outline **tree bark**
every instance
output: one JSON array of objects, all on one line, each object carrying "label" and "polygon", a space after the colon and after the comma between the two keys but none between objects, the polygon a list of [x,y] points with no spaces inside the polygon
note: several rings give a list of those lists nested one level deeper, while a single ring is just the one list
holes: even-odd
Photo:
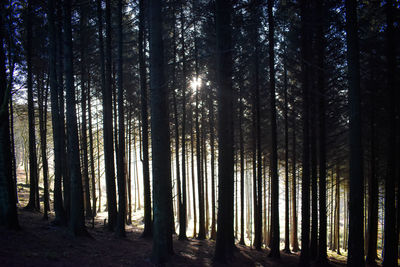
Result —
[{"label": "tree bark", "polygon": [[[41,84],[38,94],[39,118],[40,145],[41,151],[42,164],[43,178],[44,189],[43,198],[44,209],[43,218],[44,220],[48,220],[48,213],[50,209],[49,196],[49,180],[48,182],[49,172],[47,154],[47,112],[48,87],[48,85]],[[42,77],[39,78],[43,81]]]},{"label": "tree bark", "polygon": [[142,132],[142,149],[143,157],[142,161],[143,167],[143,178],[144,210],[144,230],[141,237],[148,237],[152,236],[152,230],[151,197],[149,164],[148,129],[148,115],[147,92],[147,84],[145,58],[145,54],[144,50],[145,44],[144,32],[145,28],[145,6],[144,0],[139,0],[139,34],[138,38],[139,44],[139,58],[141,101]]},{"label": "tree bark", "polygon": [[386,4],[386,23],[387,21],[386,38],[387,80],[387,89],[390,103],[389,112],[389,138],[388,167],[385,182],[385,206],[384,239],[384,254],[383,265],[384,267],[395,266],[397,265],[398,257],[398,228],[396,232],[396,194],[395,190],[396,164],[398,164],[396,146],[398,131],[396,121],[396,106],[398,105],[396,97],[398,89],[396,86],[396,47],[394,23],[394,16],[395,9],[393,0],[388,0]]},{"label": "tree bark", "polygon": [[69,222],[69,230],[73,236],[87,235],[84,218],[82,186],[82,178],[80,169],[79,144],[77,122],[75,101],[75,94],[73,70],[73,59],[71,19],[71,3],[65,0],[64,5],[64,66],[66,90],[66,106],[67,110],[66,114],[67,122],[67,134],[68,140],[67,144],[68,156],[68,167],[70,174],[71,206]]},{"label": "tree bark", "polygon": [[6,80],[7,78],[5,66],[6,62],[4,47],[5,33],[4,25],[5,9],[3,1],[0,5],[0,101],[1,105],[0,110],[0,225],[3,225],[10,229],[19,229],[19,227],[15,194],[15,185],[12,176],[11,147],[10,140],[9,117],[8,103],[11,91],[8,91],[12,88],[7,88],[7,84]]},{"label": "tree bark", "polygon": [[122,0],[118,0],[118,12],[117,19],[118,27],[117,31],[118,39],[118,57],[117,76],[118,98],[118,146],[117,169],[118,191],[118,215],[116,229],[116,235],[119,237],[125,237],[126,204],[126,185],[125,152],[125,142],[124,99],[123,74],[123,34],[122,17],[123,7]]},{"label": "tree bark", "polygon": [[233,62],[232,57],[231,14],[232,10],[231,1],[227,0],[216,0],[216,25],[217,47],[217,57],[218,89],[217,93],[218,101],[218,144],[219,156],[218,160],[219,188],[218,192],[219,196],[217,223],[217,235],[214,258],[218,261],[224,261],[233,255],[234,246],[233,220],[234,192],[234,180],[233,173],[234,169],[233,128],[233,119],[231,115],[233,111],[232,71]]},{"label": "tree bark", "polygon": [[319,227],[318,250],[318,260],[321,264],[325,264],[327,261],[327,222],[326,199],[326,127],[325,123],[326,119],[326,113],[325,109],[326,105],[324,68],[325,60],[324,49],[325,45],[324,30],[324,0],[316,1],[317,5],[316,9],[317,13],[316,45],[317,59],[317,89],[319,94],[318,101],[318,114],[319,136],[318,142],[319,148],[319,156],[318,154],[319,162]]},{"label": "tree bark", "polygon": [[184,22],[183,7],[182,3],[181,12],[181,38],[180,40],[182,48],[182,92],[182,188],[181,192],[182,206],[180,210],[180,229],[182,226],[182,231],[180,230],[179,239],[183,240],[187,239],[186,233],[187,223],[187,196],[186,185],[187,181],[186,176],[186,119],[186,78],[187,74],[186,67],[185,49],[184,30]]},{"label": "tree bark", "polygon": [[153,206],[154,222],[153,245],[152,258],[155,263],[165,263],[173,252],[171,216],[172,199],[171,176],[170,141],[169,122],[168,99],[168,87],[167,89],[164,73],[164,47],[162,35],[162,21],[163,17],[161,5],[161,0],[150,0],[150,15],[149,19],[150,31],[150,75],[151,97],[151,116],[152,130],[151,135],[152,139],[153,187]]},{"label": "tree bark", "polygon": [[36,146],[35,121],[35,110],[33,97],[32,64],[32,8],[31,6],[33,1],[29,0],[28,3],[27,14],[26,29],[27,33],[26,48],[27,76],[28,107],[28,117],[29,139],[29,180],[30,186],[29,197],[29,201],[26,207],[24,207],[28,210],[40,211],[39,198],[37,194],[38,180],[38,172]]},{"label": "tree bark", "polygon": [[87,218],[92,218],[92,213],[90,199],[89,172],[88,152],[87,137],[87,119],[86,112],[87,93],[91,93],[87,89],[88,78],[87,80],[88,73],[86,67],[87,61],[86,63],[87,45],[87,17],[88,1],[83,0],[79,2],[80,6],[80,70],[80,74],[81,78],[80,82],[81,92],[82,122],[81,133],[82,159],[83,157],[82,166],[82,176],[84,187],[84,202],[85,214]]},{"label": "tree bark", "polygon": [[364,216],[363,215],[364,208],[363,201],[363,187],[364,183],[363,174],[363,162],[361,136],[361,115],[360,74],[359,51],[358,41],[357,1],[353,0],[345,0],[346,18],[346,31],[348,71],[349,94],[350,128],[350,180],[349,219],[349,242],[348,260],[347,262],[348,266],[364,266],[364,248],[363,225]]},{"label": "tree bark", "polygon": [[[114,151],[112,117],[112,84],[111,61],[111,0],[106,0],[106,35],[105,68],[105,73],[102,65],[101,68],[101,72],[105,77],[103,89],[103,127],[104,149],[106,184],[107,199],[108,223],[108,228],[110,231],[114,230],[117,217],[116,197],[114,159]],[[101,5],[98,3],[99,15],[99,35],[101,66],[104,62],[102,55],[102,34],[100,31],[100,26],[102,25],[101,12]]]},{"label": "tree bark", "polygon": [[308,266],[310,262],[310,254],[309,247],[310,235],[309,237],[310,229],[310,172],[309,129],[309,93],[310,83],[309,79],[310,73],[309,67],[310,57],[310,51],[309,46],[311,41],[310,18],[310,1],[303,0],[300,1],[301,9],[301,55],[302,61],[301,65],[302,79],[302,96],[303,106],[302,110],[303,132],[302,174],[302,207],[301,215],[302,219],[301,230],[301,245],[300,266]]},{"label": "tree bark", "polygon": [[297,199],[296,186],[297,182],[296,181],[296,170],[297,172],[296,163],[296,143],[297,145],[296,136],[296,113],[293,109],[292,114],[293,119],[292,134],[292,185],[291,189],[292,201],[292,238],[291,236],[292,242],[292,248],[293,252],[299,252],[298,235],[297,205],[296,201]]},{"label": "tree bark", "polygon": [[54,155],[54,206],[55,216],[54,223],[62,225],[66,223],[66,216],[63,204],[62,193],[62,178],[63,174],[62,167],[63,152],[62,145],[62,139],[63,123],[61,120],[60,115],[59,96],[56,72],[57,65],[56,64],[56,39],[54,11],[55,11],[55,4],[54,0],[48,0],[48,19],[49,41],[49,77],[50,87],[51,107],[52,123],[53,133]]},{"label": "tree bark", "polygon": [[290,233],[289,228],[289,150],[288,127],[288,89],[287,72],[286,59],[284,59],[284,116],[285,146],[285,243],[284,252],[290,253],[290,244],[289,237]]},{"label": "tree bark", "polygon": [[[274,46],[275,42],[274,37],[274,29],[273,6],[273,0],[268,0],[268,17],[269,33],[268,37],[269,41],[269,63],[270,85],[270,90],[271,94],[270,98],[271,120],[271,142],[272,148],[271,171],[271,241],[271,250],[268,257],[279,258],[280,256],[280,241],[279,218],[279,184],[278,167],[277,144],[277,126],[276,117],[275,74],[275,59]],[[259,182],[261,182],[261,178],[259,178]]]}]

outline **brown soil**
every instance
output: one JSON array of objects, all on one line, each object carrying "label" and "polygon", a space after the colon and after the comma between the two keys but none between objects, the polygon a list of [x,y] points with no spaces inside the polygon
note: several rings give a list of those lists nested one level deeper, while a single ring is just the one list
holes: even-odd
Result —
[{"label": "brown soil", "polygon": [[[102,221],[96,221],[93,229],[91,222],[87,221],[87,228],[92,238],[73,238],[68,233],[67,228],[52,226],[51,221],[52,216],[49,221],[43,221],[41,213],[29,212],[19,209],[19,218],[22,229],[21,231],[10,231],[0,228],[0,266],[153,266],[150,259],[152,242],[148,239],[140,238],[141,229],[131,226],[127,226],[127,237],[123,239],[118,238],[111,232],[105,229]],[[190,239],[186,241],[178,241],[174,236],[174,254],[171,259],[169,266],[221,266],[221,264],[214,263],[212,259],[215,241]],[[297,266],[298,260],[298,254],[289,254],[281,253],[281,259],[275,260],[268,258],[268,250],[257,251],[248,247],[237,245],[238,249],[234,257],[227,265],[232,266]]]},{"label": "brown soil", "polygon": [[[126,238],[117,238],[114,233],[107,230],[104,225],[104,218],[101,214],[93,225],[91,220],[87,221],[87,228],[91,237],[71,237],[66,227],[55,226],[51,223],[54,218],[53,212],[49,214],[49,221],[44,221],[42,213],[26,211],[19,207],[19,223],[22,229],[18,231],[10,231],[0,227],[0,266],[154,266],[150,259],[152,247],[152,240],[140,238],[143,226],[141,216],[135,216],[132,225],[126,226]],[[224,265],[213,262],[213,257],[215,242],[210,240],[198,240],[190,238],[186,241],[180,241],[174,236],[174,254],[167,266],[293,266],[298,266],[299,254],[286,254],[282,252],[280,259],[275,260],[268,257],[268,250],[256,251],[250,247],[238,245],[234,257],[228,263]],[[27,204],[29,188],[22,183],[18,184],[19,206],[23,208]],[[339,262],[331,257],[331,266],[343,265],[343,261]]]}]

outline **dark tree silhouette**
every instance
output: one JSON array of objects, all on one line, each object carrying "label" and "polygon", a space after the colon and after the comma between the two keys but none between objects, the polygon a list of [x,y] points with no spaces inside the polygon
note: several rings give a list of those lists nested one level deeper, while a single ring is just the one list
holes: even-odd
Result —
[{"label": "dark tree silhouette", "polygon": [[7,88],[6,66],[6,60],[4,48],[5,36],[4,22],[5,14],[5,9],[3,1],[0,5],[0,104],[1,102],[0,111],[0,225],[5,226],[11,229],[19,229],[19,225],[17,213],[15,194],[15,185],[12,177],[10,133],[9,124],[9,113],[8,104],[11,88]]},{"label": "dark tree silhouette", "polygon": [[153,214],[154,218],[153,231],[153,245],[152,258],[155,263],[162,263],[168,260],[173,251],[172,239],[171,210],[172,205],[171,172],[169,119],[168,100],[168,89],[166,85],[164,73],[164,47],[162,35],[162,21],[163,17],[161,4],[161,0],[150,0],[149,5],[150,47],[150,78],[151,100],[151,115],[152,119],[151,124],[153,179]]},{"label": "dark tree silhouette", "polygon": [[301,187],[302,195],[302,203],[301,216],[302,220],[301,227],[301,243],[300,266],[308,266],[310,259],[309,251],[310,231],[310,165],[309,136],[309,95],[310,81],[309,79],[310,75],[309,64],[311,56],[309,46],[311,42],[310,15],[310,1],[303,0],[300,1],[301,15],[301,52],[302,98],[303,104],[302,111],[303,133],[302,166],[302,189]]},{"label": "dark tree silhouette", "polygon": [[118,8],[117,19],[118,27],[117,31],[118,37],[118,57],[117,59],[118,63],[117,70],[118,68],[117,76],[118,98],[118,147],[117,168],[118,190],[118,218],[117,222],[116,231],[117,236],[122,237],[126,236],[125,235],[126,203],[126,184],[125,161],[125,142],[124,99],[123,71],[123,34],[122,17],[123,7],[122,0],[118,0]]},{"label": "dark tree silhouette", "polygon": [[348,73],[349,97],[348,95],[350,116],[350,175],[349,224],[348,255],[347,266],[364,266],[364,246],[363,227],[364,223],[363,208],[363,187],[364,183],[363,174],[362,148],[361,141],[361,109],[360,104],[361,100],[360,91],[360,72],[357,17],[357,1],[353,0],[345,0],[346,16],[346,30]]},{"label": "dark tree silhouette", "polygon": [[217,47],[217,58],[218,88],[217,92],[218,106],[218,156],[218,173],[219,177],[218,184],[218,205],[217,228],[217,235],[214,258],[219,261],[224,261],[233,255],[234,247],[233,211],[234,201],[233,197],[234,193],[234,173],[233,128],[233,118],[231,115],[233,111],[232,66],[232,55],[231,16],[232,8],[230,0],[216,0],[216,25]]},{"label": "dark tree silhouette", "polygon": [[[113,139],[112,112],[112,81],[111,64],[112,66],[111,57],[111,5],[111,0],[106,0],[106,38],[105,61],[105,72],[101,71],[105,74],[105,85],[103,88],[103,123],[104,151],[105,169],[107,198],[108,224],[108,230],[114,230],[117,217],[116,196],[115,180],[114,157]],[[100,50],[102,50],[102,33],[99,32]],[[100,13],[98,23],[102,24],[101,15]],[[101,56],[101,65],[104,61]]]},{"label": "dark tree silhouette", "polygon": [[396,80],[395,76],[396,70],[396,45],[394,29],[394,0],[388,0],[386,4],[386,20],[387,24],[386,35],[386,50],[387,72],[387,88],[390,101],[389,114],[389,135],[388,168],[385,183],[385,212],[384,247],[384,254],[383,267],[396,266],[398,259],[398,228],[396,232],[396,205],[395,201],[396,195],[395,189],[396,165],[398,154],[396,151],[396,137],[398,134],[398,129],[396,123],[396,106],[398,105],[396,96],[398,89],[396,91]]},{"label": "dark tree silhouette", "polygon": [[37,160],[36,145],[35,122],[35,113],[33,96],[32,65],[32,2],[33,1],[29,0],[27,7],[26,32],[27,30],[26,50],[27,72],[27,80],[28,102],[28,114],[29,136],[29,180],[30,184],[29,201],[26,207],[27,210],[35,210],[39,211],[40,209],[38,191],[38,173]]},{"label": "dark tree silhouette", "polygon": [[144,32],[145,28],[145,11],[144,0],[139,0],[139,34],[138,38],[139,60],[140,82],[141,96],[141,107],[142,129],[142,145],[143,157],[142,162],[143,166],[144,204],[144,230],[141,237],[148,237],[152,235],[152,227],[151,204],[151,191],[150,184],[149,161],[148,134],[148,115],[147,94],[147,90],[145,56],[144,50],[145,44]]},{"label": "dark tree silhouette", "polygon": [[71,21],[71,4],[69,1],[65,1],[63,6],[64,16],[64,64],[66,93],[66,102],[67,134],[68,140],[67,144],[68,156],[68,168],[70,173],[71,191],[71,206],[69,222],[69,229],[72,235],[87,235],[85,227],[83,204],[82,179],[80,167],[79,146],[75,99],[75,94],[73,70],[72,36]]},{"label": "dark tree silhouette", "polygon": [[275,42],[274,37],[274,29],[273,6],[273,0],[268,0],[268,18],[269,32],[268,36],[269,44],[269,63],[270,85],[270,98],[271,120],[271,143],[272,147],[271,170],[271,236],[271,250],[268,256],[275,258],[280,258],[280,241],[279,218],[279,184],[278,167],[277,144],[277,132],[275,88],[275,58],[274,46]]},{"label": "dark tree silhouette", "polygon": [[63,205],[62,194],[62,160],[63,156],[62,141],[62,136],[61,131],[64,131],[63,122],[61,121],[60,114],[59,97],[56,70],[56,59],[57,55],[56,46],[56,33],[54,13],[55,11],[55,0],[48,0],[48,19],[49,41],[49,78],[51,105],[51,109],[53,133],[54,155],[54,205],[55,217],[54,222],[57,224],[66,224],[66,216]]}]

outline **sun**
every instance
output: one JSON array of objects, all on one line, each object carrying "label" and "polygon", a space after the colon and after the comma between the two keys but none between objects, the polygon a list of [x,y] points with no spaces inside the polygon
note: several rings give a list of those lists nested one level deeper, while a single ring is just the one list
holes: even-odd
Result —
[{"label": "sun", "polygon": [[190,82],[190,86],[193,91],[194,91],[201,86],[201,80],[198,76],[197,79],[195,76]]}]

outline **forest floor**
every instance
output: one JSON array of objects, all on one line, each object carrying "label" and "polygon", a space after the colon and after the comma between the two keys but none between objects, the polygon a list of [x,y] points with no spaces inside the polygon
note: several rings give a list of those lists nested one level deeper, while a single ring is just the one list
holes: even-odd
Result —
[{"label": "forest floor", "polygon": [[[126,238],[118,238],[104,226],[104,218],[100,216],[94,221],[88,220],[86,224],[90,237],[79,237],[75,238],[70,235],[66,227],[53,226],[52,222],[54,215],[50,212],[48,221],[43,220],[43,213],[26,211],[22,208],[18,208],[19,222],[22,229],[18,231],[10,231],[0,227],[0,266],[153,266],[150,259],[152,246],[152,239],[144,239],[140,237],[143,225],[141,216],[134,216],[132,224],[126,227]],[[168,266],[294,266],[298,266],[299,253],[288,254],[281,252],[281,259],[275,260],[268,257],[268,248],[258,251],[250,247],[238,245],[233,259],[225,265],[213,262],[213,257],[215,242],[211,240],[199,240],[191,238],[186,241],[178,241],[174,235],[174,253]],[[29,188],[19,182],[18,188],[19,206],[24,207],[27,203]],[[346,257],[340,258],[330,255],[331,266],[344,266]]]},{"label": "forest floor", "polygon": [[[140,238],[141,229],[131,226],[127,226],[127,236],[123,239],[117,237],[106,229],[102,221],[96,220],[92,229],[92,223],[88,221],[87,228],[91,237],[82,237],[74,238],[68,234],[67,228],[53,226],[51,222],[52,215],[48,221],[43,220],[43,214],[36,212],[30,212],[19,209],[19,220],[22,231],[8,231],[0,228],[0,266],[153,266],[150,259],[152,244],[151,239]],[[174,253],[168,266],[225,266],[212,262],[215,242],[210,240],[198,240],[189,238],[189,241],[178,241],[174,235]],[[249,247],[237,245],[238,249],[233,258],[226,266],[297,266],[299,258],[298,254],[289,254],[281,253],[281,259],[275,260],[268,257],[268,250],[257,251]],[[339,266],[339,264],[332,264],[332,266]]]}]

